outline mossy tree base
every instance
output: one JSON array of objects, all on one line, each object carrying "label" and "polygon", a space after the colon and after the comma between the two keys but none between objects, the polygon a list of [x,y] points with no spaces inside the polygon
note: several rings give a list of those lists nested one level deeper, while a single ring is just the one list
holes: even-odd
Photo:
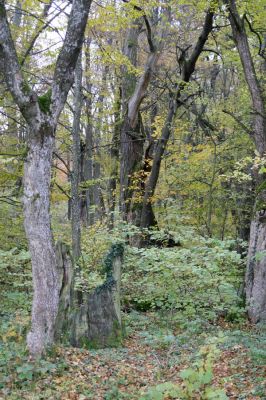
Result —
[{"label": "mossy tree base", "polygon": [[105,270],[107,278],[103,285],[97,288],[91,293],[82,293],[82,296],[74,290],[74,284],[73,263],[71,262],[70,251],[66,246],[62,245],[57,246],[58,260],[62,281],[59,310],[56,327],[56,336],[57,340],[68,339],[71,344],[76,347],[98,348],[109,347],[113,347],[121,344],[122,334],[122,329],[120,299],[120,292],[121,270],[123,251],[123,245],[117,244],[112,246],[105,260]]}]

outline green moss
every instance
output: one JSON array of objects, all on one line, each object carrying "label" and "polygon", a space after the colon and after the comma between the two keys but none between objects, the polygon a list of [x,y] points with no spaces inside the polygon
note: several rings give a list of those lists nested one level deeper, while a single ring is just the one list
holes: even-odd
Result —
[{"label": "green moss", "polygon": [[122,257],[124,252],[124,245],[121,243],[117,243],[112,245],[110,250],[107,255],[104,261],[104,272],[105,272],[107,276],[107,281],[112,275],[113,262],[116,257]]},{"label": "green moss", "polygon": [[122,328],[117,320],[115,320],[113,324],[113,328],[112,332],[104,344],[101,340],[94,339],[92,340],[85,336],[86,335],[82,336],[78,339],[79,345],[79,347],[89,349],[102,349],[100,348],[119,347],[122,343],[123,337],[125,336],[124,333],[124,329]]},{"label": "green moss", "polygon": [[25,95],[29,95],[31,92],[31,88],[28,83],[27,81],[23,80],[22,86],[21,87],[22,91]]},{"label": "green moss", "polygon": [[38,96],[38,103],[41,111],[46,114],[50,112],[51,99],[52,91],[50,88],[44,95],[40,96]]}]

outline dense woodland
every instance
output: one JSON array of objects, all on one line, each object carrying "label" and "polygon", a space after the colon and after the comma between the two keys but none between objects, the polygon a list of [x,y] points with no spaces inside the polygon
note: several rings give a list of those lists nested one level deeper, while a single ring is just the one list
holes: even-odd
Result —
[{"label": "dense woodland", "polygon": [[0,318],[0,399],[54,399],[87,400],[135,399],[142,400],[184,399],[266,399],[266,121],[265,98],[266,46],[266,0],[0,0]]}]

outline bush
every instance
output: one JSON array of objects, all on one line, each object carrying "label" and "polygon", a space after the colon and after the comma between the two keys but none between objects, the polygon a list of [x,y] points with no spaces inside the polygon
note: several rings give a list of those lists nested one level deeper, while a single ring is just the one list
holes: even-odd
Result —
[{"label": "bush", "polygon": [[171,248],[159,248],[155,247],[140,249],[128,247],[126,252],[125,263],[122,278],[123,298],[126,306],[143,311],[151,309],[167,310],[170,316],[181,322],[202,318],[212,321],[221,315],[233,321],[240,319],[244,315],[243,301],[238,294],[243,278],[244,261],[236,251],[230,250],[233,241],[223,242],[215,240],[199,238],[198,242],[192,245],[185,243],[183,247]]}]

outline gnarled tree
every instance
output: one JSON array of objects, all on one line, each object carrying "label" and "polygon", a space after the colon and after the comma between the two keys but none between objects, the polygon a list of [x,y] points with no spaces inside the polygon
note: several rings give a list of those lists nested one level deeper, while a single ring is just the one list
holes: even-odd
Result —
[{"label": "gnarled tree", "polygon": [[40,96],[30,87],[23,77],[7,17],[5,0],[0,0],[0,72],[4,77],[7,86],[22,114],[27,124],[29,133],[28,146],[28,152],[24,170],[24,195],[23,199],[25,220],[24,224],[32,260],[33,288],[32,325],[26,341],[30,352],[34,357],[42,353],[48,345],[52,344],[54,340],[54,334],[55,322],[58,310],[60,287],[61,283],[59,278],[49,212],[50,204],[50,189],[52,154],[54,149],[55,135],[58,119],[66,101],[68,93],[73,83],[76,63],[81,49],[90,6],[92,0],[73,0],[64,42],[56,62],[55,70],[50,89],[44,95]]},{"label": "gnarled tree", "polygon": [[138,39],[142,27],[142,17],[145,25],[149,49],[149,53],[143,73],[138,80],[126,73],[122,82],[122,101],[124,116],[121,131],[121,144],[120,149],[121,155],[120,178],[120,205],[123,218],[136,223],[138,218],[134,215],[134,201],[132,201],[133,194],[132,183],[135,174],[142,170],[142,160],[144,152],[144,139],[140,109],[142,103],[153,75],[160,53],[159,43],[155,43],[150,22],[148,18],[140,7],[134,6],[135,10],[139,11],[144,15],[136,20],[133,26],[129,28],[125,42],[124,53],[129,59],[132,64],[136,66]]},{"label": "gnarled tree", "polygon": [[145,185],[143,200],[142,205],[140,227],[145,228],[154,225],[155,219],[151,202],[155,191],[159,176],[161,162],[171,133],[172,124],[173,124],[177,109],[182,106],[182,92],[184,91],[185,85],[189,82],[192,75],[194,73],[196,64],[204,48],[204,46],[213,27],[213,21],[214,13],[210,8],[206,13],[206,14],[202,30],[190,55],[187,55],[188,49],[182,51],[179,61],[181,71],[180,82],[178,86],[173,89],[170,97],[169,108],[162,132],[161,136],[158,140],[154,148],[153,161],[150,173]]}]

